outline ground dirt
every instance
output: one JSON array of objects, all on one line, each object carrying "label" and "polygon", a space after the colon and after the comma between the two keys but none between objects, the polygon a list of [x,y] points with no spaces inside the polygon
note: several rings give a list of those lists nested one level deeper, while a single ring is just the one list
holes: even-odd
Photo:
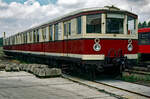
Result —
[{"label": "ground dirt", "polygon": [[[118,99],[118,98],[109,94],[101,92],[98,90],[82,85],[79,84],[63,78],[61,77],[57,77],[41,79],[33,75],[33,74],[22,71],[16,72],[7,72],[3,70],[4,71],[0,71],[0,99]],[[3,66],[7,64],[22,64],[21,62],[10,57],[5,56],[3,52],[2,53],[2,48],[0,48],[0,66]]]}]

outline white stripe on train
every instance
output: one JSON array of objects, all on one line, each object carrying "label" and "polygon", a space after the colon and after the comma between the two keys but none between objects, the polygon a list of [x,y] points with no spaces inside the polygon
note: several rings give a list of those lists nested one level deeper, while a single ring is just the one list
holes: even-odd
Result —
[{"label": "white stripe on train", "polygon": [[[3,51],[12,52],[27,53],[38,55],[42,55],[57,56],[65,56],[75,58],[81,58],[83,60],[104,60],[105,56],[106,55],[101,54],[97,55],[93,54],[88,55],[86,54],[73,54],[67,53],[69,54],[63,53],[56,53],[44,52],[40,52],[26,51],[12,50],[5,50]],[[128,59],[137,59],[138,57],[138,55],[136,54],[125,54],[125,57],[126,55]]]}]

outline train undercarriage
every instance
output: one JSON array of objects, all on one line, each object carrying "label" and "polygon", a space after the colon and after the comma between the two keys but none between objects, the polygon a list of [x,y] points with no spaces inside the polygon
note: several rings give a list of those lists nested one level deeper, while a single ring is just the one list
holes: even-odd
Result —
[{"label": "train undercarriage", "polygon": [[95,79],[97,75],[106,74],[112,76],[110,77],[115,77],[119,75],[121,75],[122,71],[128,66],[127,57],[126,57],[121,54],[118,56],[112,57],[108,55],[109,56],[105,57],[105,60],[99,61],[84,61],[79,59],[64,57],[49,56],[41,55],[27,54],[23,53],[19,53],[5,52],[6,55],[15,57],[16,59],[26,61],[24,62],[34,63],[45,64],[49,65],[50,68],[54,67],[57,68],[61,68],[63,73],[70,74],[87,75],[89,79]]}]

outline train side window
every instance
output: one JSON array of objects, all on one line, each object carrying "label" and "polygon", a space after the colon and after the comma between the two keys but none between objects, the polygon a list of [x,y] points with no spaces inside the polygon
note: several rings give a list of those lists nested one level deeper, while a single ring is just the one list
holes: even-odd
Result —
[{"label": "train side window", "polygon": [[[25,43],[25,37],[23,32],[23,45]],[[14,38],[15,39],[15,38]],[[15,41],[15,40],[14,40]]]},{"label": "train side window", "polygon": [[[25,42],[25,37],[23,32],[23,45]],[[14,37],[14,39],[15,39],[15,38]]]},{"label": "train side window", "polygon": [[68,21],[64,23],[64,36],[72,35],[71,34],[71,21]]},{"label": "train side window", "polygon": [[[29,32],[30,42],[32,41],[32,32],[31,31]],[[24,41],[25,41],[25,40],[24,39]]]},{"label": "train side window", "polygon": [[127,19],[128,22],[127,23],[128,34],[136,34],[136,19],[134,17],[130,16],[128,16]]},{"label": "train side window", "polygon": [[46,28],[42,28],[42,35],[44,41],[46,38]]},{"label": "train side window", "polygon": [[39,42],[39,29],[36,30],[37,36],[37,42]]},{"label": "train side window", "polygon": [[77,18],[77,34],[81,34],[82,26],[81,20],[81,16]]},{"label": "train side window", "polygon": [[[16,36],[16,45],[18,43],[17,34]],[[11,40],[9,39],[8,39],[9,41]]]},{"label": "train side window", "polygon": [[49,27],[49,32],[50,34],[49,37],[50,35],[49,40],[52,40],[53,36],[53,26],[51,24]]},{"label": "train side window", "polygon": [[64,25],[64,36],[67,36],[67,22],[65,22]]},{"label": "train side window", "polygon": [[[24,43],[23,32],[22,34],[22,45]],[[14,38],[13,39],[14,41]]]},{"label": "train side window", "polygon": [[24,45],[26,43],[26,39],[25,34],[24,32]]},{"label": "train side window", "polygon": [[58,40],[58,24],[55,24],[54,27],[54,40]]},{"label": "train side window", "polygon": [[9,43],[10,41],[8,37],[8,39],[8,45],[10,45]]},{"label": "train side window", "polygon": [[12,37],[12,43],[14,46],[14,37]]},{"label": "train side window", "polygon": [[86,20],[86,32],[89,33],[101,33],[101,14],[94,14],[92,15],[87,15]]},{"label": "train side window", "polygon": [[69,20],[68,25],[68,35],[71,35],[71,22]]},{"label": "train side window", "polygon": [[33,34],[33,41],[36,42],[36,31],[34,29]]},{"label": "train side window", "polygon": [[27,43],[27,33],[25,33],[25,43]]}]

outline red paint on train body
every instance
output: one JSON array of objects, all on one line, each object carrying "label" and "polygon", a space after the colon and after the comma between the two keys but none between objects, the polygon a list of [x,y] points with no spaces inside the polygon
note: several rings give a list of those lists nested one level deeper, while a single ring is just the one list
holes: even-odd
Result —
[{"label": "red paint on train body", "polygon": [[99,44],[101,45],[101,50],[99,51],[94,51],[93,48],[94,43],[95,45],[94,39],[80,39],[78,40],[74,40],[58,41],[54,41],[38,43],[25,44],[19,45],[5,46],[4,49],[7,50],[16,50],[23,51],[40,52],[54,53],[75,54],[83,54],[92,55],[104,54],[106,57],[108,54],[109,50],[114,49],[111,54],[111,56],[114,56],[116,54],[114,53],[120,50],[118,49],[122,50],[123,54],[137,54],[138,50],[138,41],[136,40],[132,40],[133,49],[132,51],[128,51],[127,47],[128,45],[128,40],[120,39],[101,39]]},{"label": "red paint on train body", "polygon": [[139,45],[139,53],[150,54],[150,45]]},{"label": "red paint on train body", "polygon": [[150,28],[140,28],[142,29],[138,29],[138,33],[145,33],[150,32]]}]

